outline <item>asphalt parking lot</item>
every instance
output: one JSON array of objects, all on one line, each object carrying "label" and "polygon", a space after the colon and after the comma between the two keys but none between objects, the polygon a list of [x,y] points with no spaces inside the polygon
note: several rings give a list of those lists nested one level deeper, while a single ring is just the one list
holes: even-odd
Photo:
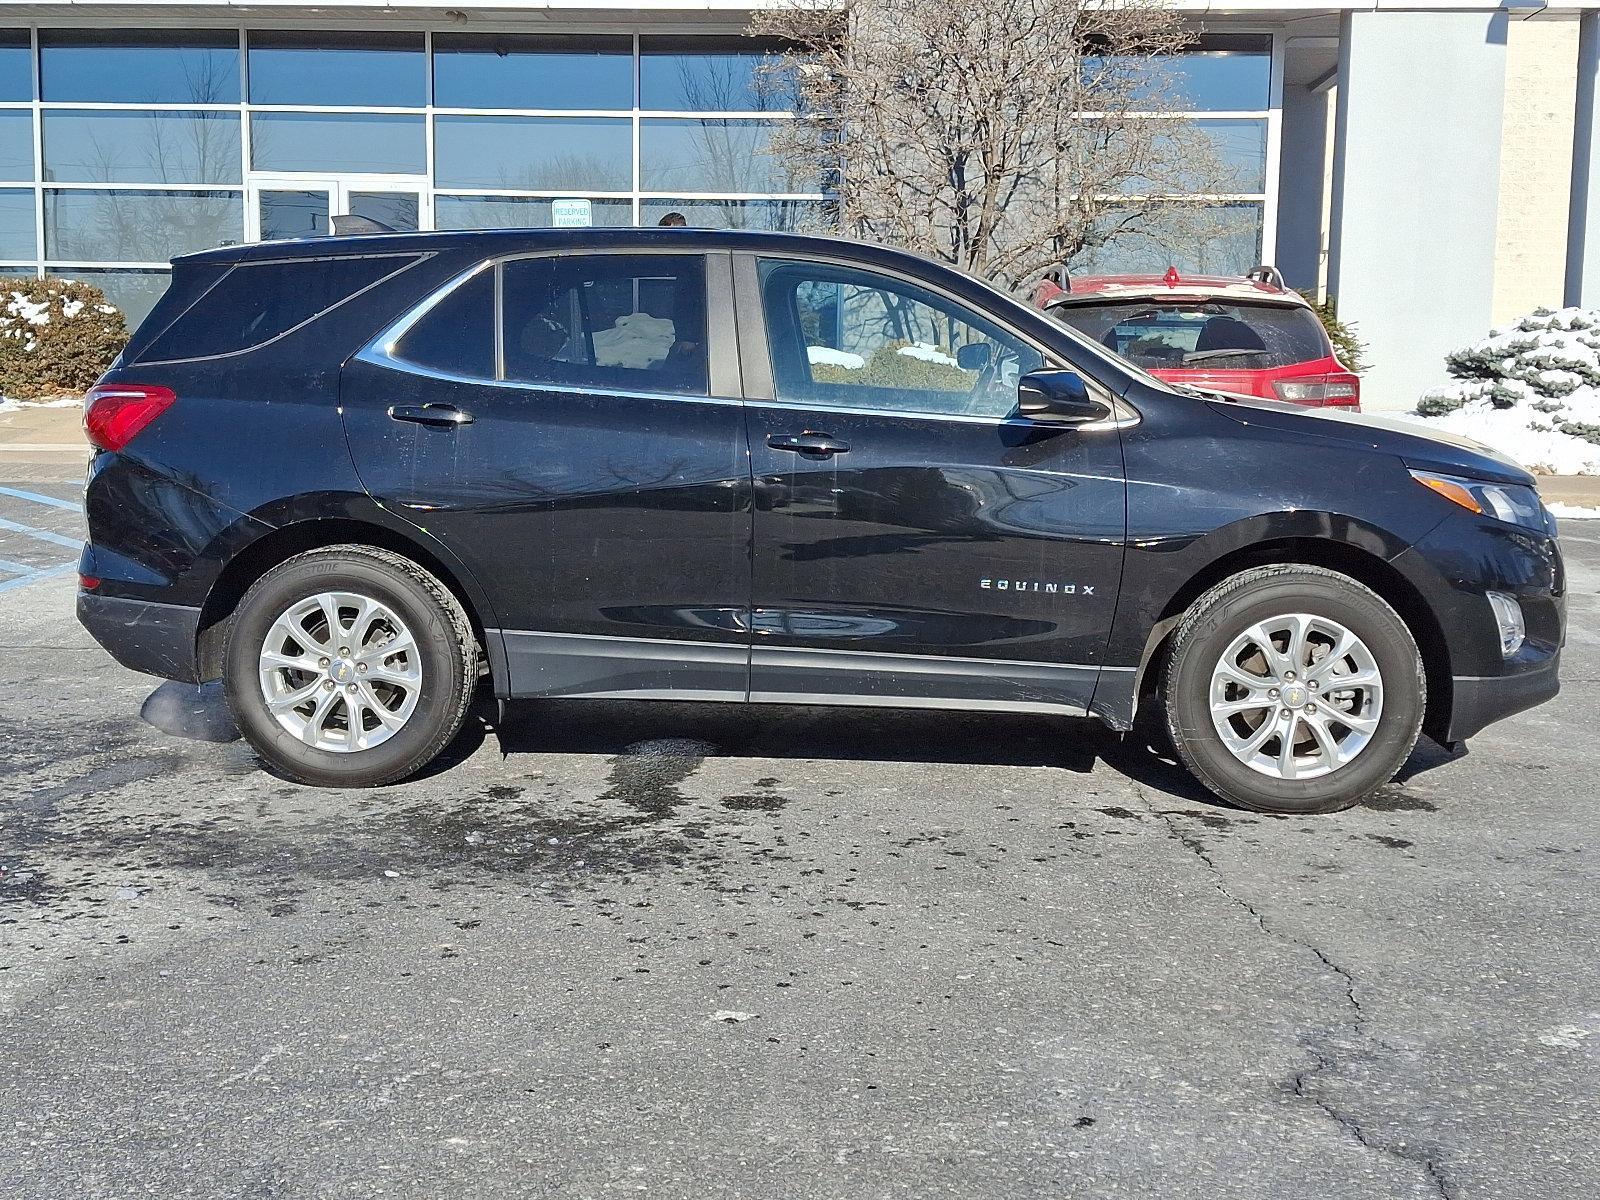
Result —
[{"label": "asphalt parking lot", "polygon": [[1569,525],[1572,625],[1561,698],[1483,734],[1462,757],[1419,749],[1402,780],[1367,807],[1328,818],[1270,820],[1213,803],[1172,766],[1084,724],[1040,718],[631,704],[521,704],[498,731],[484,709],[444,770],[409,784],[358,794],[300,788],[261,772],[211,691],[163,685],[115,666],[72,621],[75,468],[0,464],[0,1192],[13,1197],[937,1197],[1133,1196],[1588,1197],[1600,1179],[1600,989],[1597,848],[1600,521]]}]

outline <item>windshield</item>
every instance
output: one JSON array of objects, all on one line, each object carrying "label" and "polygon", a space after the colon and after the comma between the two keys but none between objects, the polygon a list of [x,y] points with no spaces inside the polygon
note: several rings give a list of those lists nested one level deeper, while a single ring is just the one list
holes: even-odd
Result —
[{"label": "windshield", "polygon": [[1297,305],[1252,304],[1229,301],[1170,301],[1149,299],[1098,304],[1060,304],[1049,311],[1091,340],[1147,370],[1253,370],[1283,367],[1327,357],[1333,352],[1319,321],[1311,309]]}]

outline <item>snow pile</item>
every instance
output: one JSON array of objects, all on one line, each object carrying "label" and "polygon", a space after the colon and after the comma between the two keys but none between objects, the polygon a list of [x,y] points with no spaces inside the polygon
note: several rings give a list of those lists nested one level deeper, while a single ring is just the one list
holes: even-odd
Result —
[{"label": "snow pile", "polygon": [[957,359],[935,345],[919,342],[899,347],[897,351],[901,355],[943,365],[958,366]]},{"label": "snow pile", "polygon": [[830,365],[851,370],[859,370],[864,368],[866,364],[865,358],[859,354],[823,346],[807,346],[807,355],[810,363]]},{"label": "snow pile", "polygon": [[1558,311],[1539,310],[1446,357],[1451,382],[1425,393],[1415,410],[1425,423],[1482,441],[1535,471],[1554,474],[1600,474],[1600,311],[1569,308]]}]

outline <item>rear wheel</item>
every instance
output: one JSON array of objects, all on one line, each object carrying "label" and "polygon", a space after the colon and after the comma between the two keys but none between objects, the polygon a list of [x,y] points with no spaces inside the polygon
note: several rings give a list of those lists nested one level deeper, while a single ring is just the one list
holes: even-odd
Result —
[{"label": "rear wheel", "polygon": [[1374,592],[1347,576],[1315,566],[1284,565],[1252,569],[1227,579],[1200,597],[1179,624],[1165,673],[1164,694],[1168,728],[1182,762],[1212,791],[1241,807],[1276,813],[1322,813],[1350,807],[1391,780],[1416,744],[1425,708],[1425,673],[1414,639],[1397,613]]},{"label": "rear wheel", "polygon": [[409,777],[428,763],[454,738],[465,716],[478,673],[478,649],[464,610],[437,578],[402,556],[372,547],[345,544],[303,553],[273,568],[248,590],[231,622],[224,653],[225,691],[242,733],[273,769],[302,782],[331,786],[377,786]]}]

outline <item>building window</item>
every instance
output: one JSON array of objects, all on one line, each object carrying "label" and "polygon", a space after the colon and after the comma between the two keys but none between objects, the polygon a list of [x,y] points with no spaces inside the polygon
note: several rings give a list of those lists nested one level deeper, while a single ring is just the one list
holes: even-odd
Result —
[{"label": "building window", "polygon": [[251,162],[256,171],[342,174],[346,173],[421,174],[426,170],[425,129],[422,115],[366,113],[292,112],[254,112],[251,117]]},{"label": "building window", "polygon": [[169,32],[130,30],[45,30],[39,32],[42,97],[47,102],[155,104],[160,103],[236,104],[240,100],[238,31],[230,30]]},{"label": "building window", "polygon": [[791,175],[783,162],[769,152],[775,122],[756,119],[654,118],[640,122],[640,159],[641,187],[649,191],[733,193],[766,193],[815,192],[820,189],[814,180],[802,181]]},{"label": "building window", "polygon": [[[436,195],[434,205],[434,224],[437,229],[491,229],[547,227],[553,224],[553,199],[543,197],[493,195]],[[633,224],[633,201],[625,198],[587,198],[592,225],[602,227],[625,227]],[[656,223],[647,219],[644,224]]]},{"label": "building window", "polygon": [[634,63],[631,37],[606,36],[440,34],[433,38],[434,105],[445,108],[502,109],[632,109],[634,93]]},{"label": "building window", "polygon": [[426,72],[422,34],[376,33],[337,34],[290,31],[252,32],[249,36],[249,97],[253,104],[370,107],[419,107],[426,103]]},{"label": "building window", "polygon": [[46,258],[73,262],[96,263],[121,261],[160,264],[175,256],[242,240],[242,195],[236,191],[49,189],[44,192]]},{"label": "building window", "polygon": [[0,109],[0,180],[32,182],[34,175],[33,131],[31,110],[20,109]]},{"label": "building window", "polygon": [[[2,189],[0,193],[0,263],[30,263],[36,257],[34,193],[31,189]],[[5,273],[14,273],[8,268]],[[31,264],[27,272],[32,273]]]},{"label": "building window", "polygon": [[724,228],[790,232],[829,232],[836,228],[831,207],[826,200],[724,199],[653,197],[643,202],[640,223],[644,226],[657,225],[663,217],[674,212],[684,216],[688,225],[705,228]]},{"label": "building window", "polygon": [[629,119],[596,117],[522,117],[441,115],[435,119],[435,177],[437,187],[631,192],[633,185],[633,123]]},{"label": "building window", "polygon": [[0,29],[0,103],[29,102],[33,99],[33,74],[31,58],[31,40],[28,30]]},{"label": "building window", "polygon": [[240,125],[237,113],[210,111],[132,110],[75,110],[47,109],[43,115],[44,178],[47,182],[242,184]]},{"label": "building window", "polygon": [[678,112],[763,112],[786,111],[793,107],[793,97],[763,71],[763,66],[772,62],[780,47],[741,37],[695,37],[647,36],[640,38],[640,108],[647,110]]},{"label": "building window", "polygon": [[1258,201],[1230,202],[1203,200],[1138,214],[1113,211],[1100,218],[1104,225],[1117,231],[1116,239],[1083,252],[1070,263],[1072,274],[1159,274],[1171,266],[1186,274],[1237,275],[1262,260],[1263,205]]}]

